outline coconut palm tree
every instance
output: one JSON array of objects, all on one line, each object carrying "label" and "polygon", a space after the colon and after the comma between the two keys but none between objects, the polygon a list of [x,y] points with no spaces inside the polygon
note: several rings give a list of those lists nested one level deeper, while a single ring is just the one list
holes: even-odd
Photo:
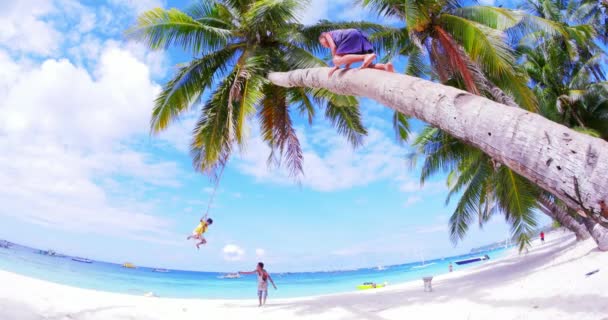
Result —
[{"label": "coconut palm tree", "polygon": [[[407,116],[415,117],[480,150],[496,162],[507,167],[536,185],[556,196],[570,207],[582,210],[589,215],[600,218],[601,202],[608,198],[608,162],[599,159],[608,159],[608,142],[570,129],[534,113],[518,108],[509,107],[455,88],[408,76],[366,69],[340,72],[337,77],[327,78],[328,68],[311,68],[307,69],[270,73],[268,79],[275,84],[289,88],[301,87],[326,89],[338,94],[355,95],[373,99]],[[608,221],[600,221],[607,226]]]},{"label": "coconut palm tree", "polygon": [[[356,98],[349,96],[337,95],[323,89],[283,88],[272,84],[265,77],[270,70],[280,71],[327,65],[306,48],[316,41],[318,34],[311,38],[316,30],[297,24],[297,14],[302,8],[302,0],[201,0],[186,10],[157,8],[140,14],[136,24],[128,32],[128,36],[146,44],[150,49],[180,48],[193,55],[192,60],[180,65],[172,77],[163,87],[155,102],[151,122],[151,129],[154,134],[165,129],[182,114],[200,105],[199,117],[192,134],[191,148],[195,169],[217,175],[225,165],[236,146],[241,147],[246,143],[249,122],[257,114],[262,137],[272,149],[269,161],[284,159],[292,175],[297,176],[302,172],[302,152],[291,115],[298,111],[312,121],[320,107],[325,109],[325,115],[335,126],[356,147],[367,132],[361,122]],[[376,25],[351,23],[347,26],[355,26],[367,30],[381,27]]]},{"label": "coconut palm tree", "polygon": [[[585,1],[563,1],[559,2],[543,0],[527,1],[524,8],[533,13],[562,23],[570,36],[569,39],[557,36],[534,37],[532,42],[527,39],[522,39],[517,51],[524,67],[530,76],[533,89],[539,98],[540,104],[539,112],[546,117],[581,132],[606,139],[608,123],[608,93],[605,81],[606,77],[601,63],[605,58],[605,52],[594,42],[598,20],[592,9],[598,9],[598,2],[592,3]],[[581,220],[601,248],[608,248],[608,230],[589,217],[585,217]],[[549,201],[556,198],[539,199],[546,206]],[[559,206],[558,202],[553,206]],[[591,27],[595,24],[596,28]]]},{"label": "coconut palm tree", "polygon": [[359,0],[363,5],[370,8],[380,15],[398,18],[404,21],[405,27],[392,32],[393,53],[407,55],[412,68],[407,70],[410,75],[420,76],[417,72],[423,69],[419,66],[428,58],[433,71],[433,77],[445,84],[451,83],[472,93],[488,97],[498,102],[509,105],[518,105],[529,110],[535,110],[537,105],[534,95],[526,85],[528,77],[517,67],[513,50],[506,41],[508,34],[518,34],[532,30],[555,33],[562,32],[561,26],[548,20],[503,8],[487,6],[464,6],[461,0]]},{"label": "coconut palm tree", "polygon": [[456,195],[460,195],[456,207],[449,220],[451,240],[455,243],[462,239],[476,220],[481,228],[493,216],[499,213],[504,214],[506,221],[510,224],[513,238],[518,242],[521,251],[529,245],[530,235],[537,225],[536,200],[540,192],[534,185],[510,169],[495,162],[489,157],[477,149],[460,142],[439,129],[427,126],[416,139],[414,143],[418,153],[424,158],[421,170],[421,183],[425,182],[430,176],[442,172],[448,173],[447,181],[449,192],[446,200],[446,204]]}]

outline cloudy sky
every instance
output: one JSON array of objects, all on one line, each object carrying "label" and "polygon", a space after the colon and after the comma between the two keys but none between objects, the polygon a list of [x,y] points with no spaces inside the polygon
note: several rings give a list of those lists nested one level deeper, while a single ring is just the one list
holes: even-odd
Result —
[{"label": "cloudy sky", "polygon": [[[473,246],[504,239],[509,230],[501,219],[493,220],[482,232],[476,229],[455,249],[449,241],[446,222],[454,205],[444,206],[446,191],[442,176],[420,188],[417,170],[410,170],[405,157],[411,150],[394,142],[388,109],[371,101],[361,101],[369,133],[364,146],[354,151],[322,118],[309,127],[301,118],[296,123],[305,154],[305,176],[300,185],[289,179],[283,170],[266,168],[267,148],[252,131],[247,148],[230,161],[210,213],[216,222],[207,233],[209,244],[198,252],[185,237],[191,232],[208,203],[212,186],[207,178],[193,172],[187,148],[194,115],[187,115],[160,136],[149,136],[148,126],[153,99],[176,65],[189,57],[179,52],[152,52],[123,38],[123,32],[140,12],[158,6],[183,8],[188,1],[144,0],[82,0],[24,0],[0,2],[0,220],[0,237],[32,246],[103,260],[118,262],[130,261],[140,265],[199,270],[237,270],[252,266],[260,258],[279,270],[317,270],[400,263],[424,257],[438,257],[469,250]],[[365,18],[368,13],[351,5],[350,0],[312,0],[316,7],[302,13],[302,20],[309,24],[319,19],[348,20]]]}]

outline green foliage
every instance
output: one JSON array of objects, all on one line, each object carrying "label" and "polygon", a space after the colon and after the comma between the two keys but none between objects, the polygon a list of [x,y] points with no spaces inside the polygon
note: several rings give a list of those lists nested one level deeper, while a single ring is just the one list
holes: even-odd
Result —
[{"label": "green foliage", "polygon": [[[134,26],[127,31],[128,36],[145,44],[152,49],[181,48],[195,56],[192,60],[181,65],[163,88],[155,101],[151,122],[151,132],[156,133],[162,131],[183,114],[195,107],[200,107],[199,118],[192,133],[191,152],[195,169],[213,176],[225,165],[236,147],[244,147],[252,118],[257,114],[262,137],[271,148],[269,163],[280,164],[284,161],[292,176],[296,177],[302,174],[303,153],[293,125],[291,113],[294,109],[312,122],[319,108],[325,108],[325,115],[354,146],[359,146],[367,132],[362,123],[357,100],[353,97],[337,95],[325,90],[279,88],[264,79],[269,71],[286,71],[299,68],[326,66],[325,62],[313,54],[319,51],[318,36],[321,31],[349,26],[371,31],[385,31],[389,28],[370,23],[336,24],[325,21],[307,28],[298,23],[297,16],[306,2],[295,0],[200,0],[184,11],[155,9],[142,13]],[[210,96],[203,104],[201,100],[206,93]]]}]

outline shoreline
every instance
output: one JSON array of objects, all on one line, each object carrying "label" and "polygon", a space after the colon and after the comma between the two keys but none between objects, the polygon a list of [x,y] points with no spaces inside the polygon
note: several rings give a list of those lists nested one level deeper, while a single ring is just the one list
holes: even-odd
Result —
[{"label": "shoreline", "polygon": [[[433,293],[424,292],[421,280],[397,284],[378,289],[295,298],[273,299],[271,290],[267,306],[258,309],[255,295],[250,299],[188,299],[146,297],[76,288],[27,277],[5,271],[0,271],[0,319],[21,319],[25,320],[60,319],[94,320],[105,319],[142,319],[146,320],[167,319],[245,319],[403,319],[404,315],[428,319],[443,318],[447,315],[452,319],[590,319],[599,320],[608,315],[608,254],[597,251],[592,240],[576,243],[572,235],[556,232],[547,235],[548,241],[544,246],[535,241],[529,253],[525,255],[509,252],[499,259],[466,269],[433,277]],[[596,274],[586,278],[585,273],[600,268]]]}]

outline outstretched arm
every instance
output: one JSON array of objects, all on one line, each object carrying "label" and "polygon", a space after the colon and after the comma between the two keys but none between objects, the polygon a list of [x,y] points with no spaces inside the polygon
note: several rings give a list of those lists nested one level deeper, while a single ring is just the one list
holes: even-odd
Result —
[{"label": "outstretched arm", "polygon": [[267,274],[268,276],[269,281],[270,281],[276,291],[277,288],[273,280],[270,275],[271,274]]},{"label": "outstretched arm", "polygon": [[254,274],[258,271],[256,270],[252,271],[248,271],[250,272],[244,271],[240,271],[237,273],[246,275],[249,274]]},{"label": "outstretched arm", "polygon": [[208,216],[208,213],[203,214],[205,215],[199,220],[202,222],[206,221]]}]

